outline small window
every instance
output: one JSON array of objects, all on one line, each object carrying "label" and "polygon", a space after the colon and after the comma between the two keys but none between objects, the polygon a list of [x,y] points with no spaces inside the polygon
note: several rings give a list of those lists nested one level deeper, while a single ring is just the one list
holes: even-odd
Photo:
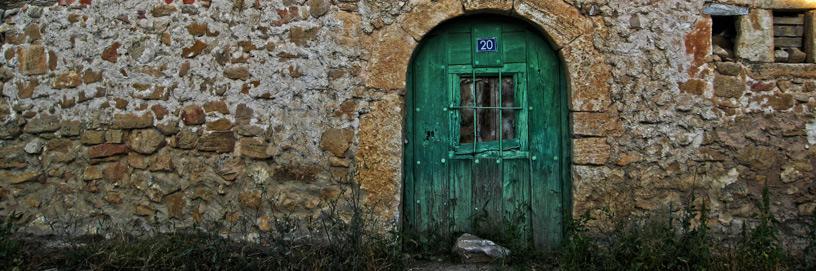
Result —
[{"label": "small window", "polygon": [[460,96],[461,100],[460,111],[459,143],[464,144],[514,139],[516,135],[516,120],[514,80],[512,76],[503,76],[500,81],[498,76],[480,76],[475,78],[465,77],[460,77]]},{"label": "small window", "polygon": [[805,33],[805,15],[803,12],[791,11],[775,11],[773,15],[774,17],[773,25],[774,37],[775,62],[796,63],[800,63],[805,62],[807,56],[804,49]]},{"label": "small window", "polygon": [[712,20],[712,50],[713,54],[719,57],[723,61],[733,61],[735,57],[734,51],[736,35],[737,34],[736,25],[737,16],[711,16]]}]

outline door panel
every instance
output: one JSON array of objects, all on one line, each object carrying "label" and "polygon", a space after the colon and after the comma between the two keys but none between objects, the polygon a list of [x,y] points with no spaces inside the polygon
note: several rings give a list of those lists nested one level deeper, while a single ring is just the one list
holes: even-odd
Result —
[{"label": "door panel", "polygon": [[563,221],[568,199],[562,190],[569,186],[564,157],[568,153],[565,93],[561,78],[561,66],[557,56],[543,37],[524,24],[497,18],[480,17],[456,21],[434,31],[426,37],[415,55],[408,74],[406,128],[404,210],[404,230],[420,242],[449,241],[461,233],[468,232],[506,241],[521,242],[545,249],[553,248],[560,243],[563,233]]}]

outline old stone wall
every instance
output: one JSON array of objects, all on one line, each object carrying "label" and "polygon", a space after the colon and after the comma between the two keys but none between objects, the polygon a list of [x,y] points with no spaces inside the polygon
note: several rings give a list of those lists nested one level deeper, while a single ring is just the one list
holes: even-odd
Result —
[{"label": "old stone wall", "polygon": [[[559,49],[569,73],[573,132],[573,214],[588,211],[600,219],[594,226],[603,230],[607,216],[641,215],[672,206],[679,210],[693,191],[713,209],[706,221],[719,233],[737,232],[754,218],[763,186],[770,187],[773,209],[793,243],[816,209],[816,152],[809,147],[816,142],[816,64],[766,63],[774,60],[746,55],[720,55],[712,49],[712,19],[703,13],[704,0],[617,1],[613,0],[440,0],[384,1],[362,0],[207,0],[119,1],[65,0],[43,5],[26,4],[3,11],[0,54],[0,125],[0,213],[23,212],[22,221],[43,232],[54,231],[50,225],[71,222],[93,232],[97,220],[153,226],[168,223],[178,226],[211,223],[224,226],[250,220],[258,230],[269,230],[270,216],[281,211],[314,216],[325,202],[360,184],[368,203],[378,205],[385,220],[398,222],[401,178],[403,102],[405,73],[411,54],[425,33],[443,21],[468,13],[492,12],[522,18],[541,29]],[[816,8],[805,1],[719,1],[752,9],[738,28],[757,37],[740,45],[762,46],[767,16],[773,8]]]}]

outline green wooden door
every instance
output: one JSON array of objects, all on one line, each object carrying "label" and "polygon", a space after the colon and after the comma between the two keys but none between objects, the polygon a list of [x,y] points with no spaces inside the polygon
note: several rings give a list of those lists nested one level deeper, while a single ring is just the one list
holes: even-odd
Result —
[{"label": "green wooden door", "polygon": [[487,237],[518,242],[544,249],[556,247],[562,239],[564,220],[569,208],[569,161],[567,100],[561,65],[556,53],[545,39],[533,29],[522,23],[507,19],[478,16],[451,22],[427,35],[409,67],[404,168],[405,178],[403,211],[404,231],[421,243],[433,241],[449,241],[464,232],[480,234]]}]

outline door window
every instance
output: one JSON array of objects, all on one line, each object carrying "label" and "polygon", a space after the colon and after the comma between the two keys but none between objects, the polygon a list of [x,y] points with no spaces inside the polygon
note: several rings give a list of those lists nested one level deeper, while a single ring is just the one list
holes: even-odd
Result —
[{"label": "door window", "polygon": [[516,134],[516,115],[513,109],[515,105],[515,89],[513,76],[503,76],[500,81],[499,76],[480,76],[478,77],[460,77],[460,121],[459,130],[460,134],[459,143],[464,144],[514,139]]}]

